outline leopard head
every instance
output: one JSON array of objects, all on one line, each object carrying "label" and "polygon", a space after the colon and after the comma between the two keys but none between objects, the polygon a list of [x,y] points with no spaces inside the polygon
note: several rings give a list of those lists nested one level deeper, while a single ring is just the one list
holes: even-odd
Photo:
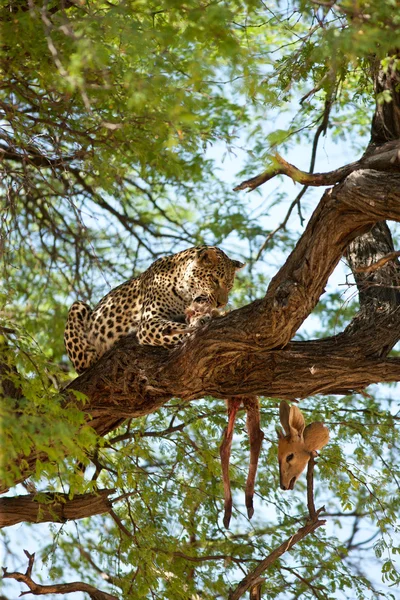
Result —
[{"label": "leopard head", "polygon": [[195,253],[194,258],[188,266],[185,275],[185,283],[191,300],[201,301],[206,302],[212,306],[218,308],[225,306],[228,301],[228,295],[233,286],[236,271],[244,267],[245,264],[229,258],[221,249],[213,246],[202,246],[195,249]]}]

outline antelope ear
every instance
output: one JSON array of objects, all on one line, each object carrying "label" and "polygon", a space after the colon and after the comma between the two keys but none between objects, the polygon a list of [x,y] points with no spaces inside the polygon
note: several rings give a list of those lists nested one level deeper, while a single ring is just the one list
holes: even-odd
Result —
[{"label": "antelope ear", "polygon": [[298,438],[303,439],[303,433],[305,426],[305,421],[301,411],[297,406],[293,405],[290,408],[289,419],[289,423],[290,433],[292,438]]},{"label": "antelope ear", "polygon": [[209,247],[203,247],[198,250],[197,255],[197,261],[200,265],[210,267],[214,267],[218,262],[219,258],[215,248]]},{"label": "antelope ear", "polygon": [[285,401],[282,400],[280,403],[279,412],[279,416],[281,424],[286,434],[288,435],[290,434],[289,417],[290,412],[290,408],[289,404]]},{"label": "antelope ear", "polygon": [[313,422],[306,427],[304,431],[304,438],[305,448],[310,452],[318,450],[325,446],[329,441],[329,431],[325,425],[321,422]]},{"label": "antelope ear", "polygon": [[246,265],[246,263],[242,263],[242,262],[235,260],[230,261],[232,262],[235,269],[235,270],[239,270],[245,267]]},{"label": "antelope ear", "polygon": [[279,440],[283,439],[285,436],[284,432],[278,427],[276,427],[276,431],[278,439]]}]

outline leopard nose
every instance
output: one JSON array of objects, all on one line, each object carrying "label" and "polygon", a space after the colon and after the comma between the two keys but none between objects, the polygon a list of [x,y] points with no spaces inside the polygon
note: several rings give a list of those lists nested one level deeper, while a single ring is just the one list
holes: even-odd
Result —
[{"label": "leopard nose", "polygon": [[217,307],[220,308],[226,305],[228,301],[228,294],[226,290],[222,289],[220,289],[219,291],[218,289],[217,300]]}]

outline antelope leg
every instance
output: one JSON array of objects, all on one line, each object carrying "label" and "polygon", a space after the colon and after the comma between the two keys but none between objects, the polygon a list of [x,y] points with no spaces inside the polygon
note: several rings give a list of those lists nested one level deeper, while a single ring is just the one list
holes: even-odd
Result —
[{"label": "antelope leg", "polygon": [[228,424],[224,432],[222,442],[219,449],[220,453],[222,472],[224,495],[224,515],[223,522],[226,529],[228,529],[232,513],[232,499],[229,474],[229,465],[234,425],[238,411],[243,400],[227,399],[228,415]]},{"label": "antelope leg", "polygon": [[245,501],[249,520],[251,519],[254,513],[253,503],[254,489],[259,457],[264,436],[264,434],[260,427],[260,419],[259,402],[258,397],[254,396],[243,400],[244,406],[247,412],[247,429],[249,437],[250,447],[250,462],[245,493]]}]

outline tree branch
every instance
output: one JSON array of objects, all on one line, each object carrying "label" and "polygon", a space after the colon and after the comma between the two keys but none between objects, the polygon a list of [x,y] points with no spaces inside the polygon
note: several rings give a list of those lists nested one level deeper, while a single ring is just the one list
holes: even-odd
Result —
[{"label": "tree branch", "polygon": [[375,262],[367,266],[361,266],[357,268],[355,272],[360,273],[372,273],[380,269],[384,266],[390,261],[400,256],[400,251],[392,251],[385,255]]},{"label": "tree branch", "polygon": [[294,181],[307,186],[330,186],[342,181],[349,175],[355,171],[362,169],[372,169],[385,172],[393,172],[399,170],[400,162],[400,142],[396,140],[387,143],[364,154],[362,158],[354,162],[327,173],[315,173],[302,171],[293,165],[284,160],[279,154],[275,154],[271,159],[271,165],[269,169],[258,175],[242,182],[234,188],[234,191],[240,191],[248,188],[250,192],[280,174],[288,176]]},{"label": "tree branch", "polygon": [[47,522],[65,522],[69,520],[79,519],[109,512],[112,507],[112,503],[107,497],[116,491],[111,489],[100,490],[96,493],[77,495],[74,498],[70,499],[68,494],[59,493],[33,494],[21,496],[0,498],[0,528],[10,526],[22,522],[40,523]]},{"label": "tree branch", "polygon": [[[125,418],[142,416],[155,411],[172,397],[190,400],[210,395],[222,398],[244,395],[263,395],[285,399],[302,398],[317,393],[344,394],[363,389],[372,383],[400,381],[400,359],[375,358],[385,355],[400,337],[400,321],[393,310],[374,312],[374,320],[359,320],[340,335],[324,340],[288,343],[294,334],[316,305],[330,275],[350,242],[377,222],[387,218],[400,221],[400,175],[367,170],[354,172],[341,184],[325,193],[295,248],[270,284],[265,297],[223,317],[214,319],[173,350],[139,345],[133,335],[123,338],[89,370],[70,384],[69,389],[83,392],[89,399],[83,409],[90,417],[90,424],[99,435],[104,435],[122,423]],[[33,469],[37,457],[34,452],[24,459],[29,467],[20,476],[24,479]]]},{"label": "tree branch", "polygon": [[[300,192],[292,202],[283,221],[272,231],[267,236],[256,256],[256,260],[258,260],[270,241],[278,231],[285,228],[292,212],[297,204],[301,223],[303,225],[303,218],[301,217],[300,204],[301,199],[306,192],[309,186],[308,185],[304,185]],[[319,139],[322,133],[325,135],[328,125],[330,112],[332,105],[332,97],[326,100],[322,116],[322,120],[316,131],[313,142],[310,165],[310,173],[314,172],[315,163],[317,150]]]},{"label": "tree branch", "polygon": [[[400,302],[400,265],[397,257],[400,253],[395,251],[390,231],[385,222],[379,222],[368,232],[354,240],[347,249],[346,256],[354,276],[359,291],[360,311],[352,321],[346,331],[349,335],[355,330],[359,336],[364,329],[369,330],[374,326],[377,332],[377,338],[369,340],[368,355],[385,356],[398,340],[398,329]],[[385,331],[385,339],[380,335],[380,331]]]},{"label": "tree branch", "polygon": [[75,582],[63,584],[45,585],[41,585],[34,582],[31,577],[35,556],[35,554],[30,554],[28,551],[24,550],[25,555],[28,557],[29,561],[28,567],[25,574],[17,572],[8,572],[6,568],[3,567],[3,577],[14,579],[27,585],[30,591],[21,592],[21,596],[31,593],[34,595],[59,594],[66,594],[74,592],[86,592],[92,600],[118,600],[118,597],[99,590],[92,585],[81,582]]}]

